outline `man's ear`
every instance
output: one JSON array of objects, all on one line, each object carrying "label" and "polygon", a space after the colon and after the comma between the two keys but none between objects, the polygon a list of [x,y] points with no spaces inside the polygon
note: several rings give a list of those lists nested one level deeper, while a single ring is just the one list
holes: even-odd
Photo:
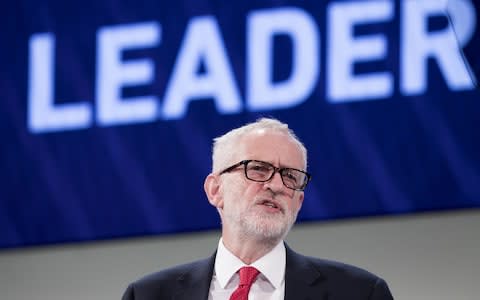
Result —
[{"label": "man's ear", "polygon": [[220,177],[217,175],[211,173],[205,178],[204,185],[204,190],[211,205],[218,208],[218,209],[222,209],[223,207],[223,197],[221,187]]},{"label": "man's ear", "polygon": [[304,193],[303,190],[299,196],[298,201],[299,203],[298,212],[301,208],[303,203],[304,197]]}]

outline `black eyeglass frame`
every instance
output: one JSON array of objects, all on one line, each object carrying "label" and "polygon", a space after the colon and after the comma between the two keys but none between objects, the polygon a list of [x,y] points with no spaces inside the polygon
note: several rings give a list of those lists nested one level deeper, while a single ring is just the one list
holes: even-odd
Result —
[{"label": "black eyeglass frame", "polygon": [[[286,167],[282,168],[278,168],[270,163],[264,161],[256,160],[243,160],[223,170],[218,173],[220,175],[231,172],[237,168],[242,165],[244,166],[244,172],[245,178],[252,181],[259,182],[266,182],[272,179],[275,173],[279,173],[282,180],[283,185],[288,188],[293,190],[302,191],[305,189],[312,176],[305,171],[299,169]],[[247,165],[251,162],[256,162],[268,165],[272,167],[273,171],[270,177],[264,180],[259,180],[248,177],[247,172]],[[306,179],[303,185],[299,188],[295,188],[288,186],[285,182],[282,173],[286,170],[294,170],[305,174]]]}]

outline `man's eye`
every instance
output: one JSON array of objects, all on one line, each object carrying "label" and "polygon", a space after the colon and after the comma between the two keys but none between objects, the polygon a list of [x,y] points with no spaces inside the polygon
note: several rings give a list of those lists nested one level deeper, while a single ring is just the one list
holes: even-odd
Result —
[{"label": "man's eye", "polygon": [[296,173],[295,175],[292,171],[288,171],[287,169],[287,171],[283,173],[284,178],[288,179],[289,181],[296,182],[297,180],[297,178]]},{"label": "man's eye", "polygon": [[268,172],[269,170],[269,168],[263,165],[252,165],[250,168],[250,170],[261,172]]}]

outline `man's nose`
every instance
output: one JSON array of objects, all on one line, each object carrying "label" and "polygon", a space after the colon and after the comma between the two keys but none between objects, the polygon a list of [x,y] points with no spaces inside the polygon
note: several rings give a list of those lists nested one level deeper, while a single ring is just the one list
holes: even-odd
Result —
[{"label": "man's nose", "polygon": [[269,181],[265,182],[265,185],[274,191],[278,191],[284,188],[284,185],[281,176],[280,172],[275,172],[273,176]]}]

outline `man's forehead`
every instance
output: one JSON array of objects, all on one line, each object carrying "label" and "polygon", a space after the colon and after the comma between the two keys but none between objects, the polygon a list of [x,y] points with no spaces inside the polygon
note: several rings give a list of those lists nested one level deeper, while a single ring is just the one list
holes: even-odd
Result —
[{"label": "man's forehead", "polygon": [[259,129],[254,131],[247,133],[239,139],[239,144],[241,144],[254,147],[258,145],[262,145],[274,147],[273,143],[279,143],[284,144],[289,142],[293,143],[293,140],[286,134],[282,132],[275,131],[264,129]]},{"label": "man's forehead", "polygon": [[[238,159],[260,159],[267,160],[275,159],[277,156],[282,157],[287,160],[281,163],[291,163],[291,160],[297,160],[294,158],[298,157],[299,161],[303,164],[303,156],[298,144],[291,136],[283,132],[260,129],[243,136],[238,145],[236,153],[239,155]],[[250,157],[245,157],[246,154]]]}]

